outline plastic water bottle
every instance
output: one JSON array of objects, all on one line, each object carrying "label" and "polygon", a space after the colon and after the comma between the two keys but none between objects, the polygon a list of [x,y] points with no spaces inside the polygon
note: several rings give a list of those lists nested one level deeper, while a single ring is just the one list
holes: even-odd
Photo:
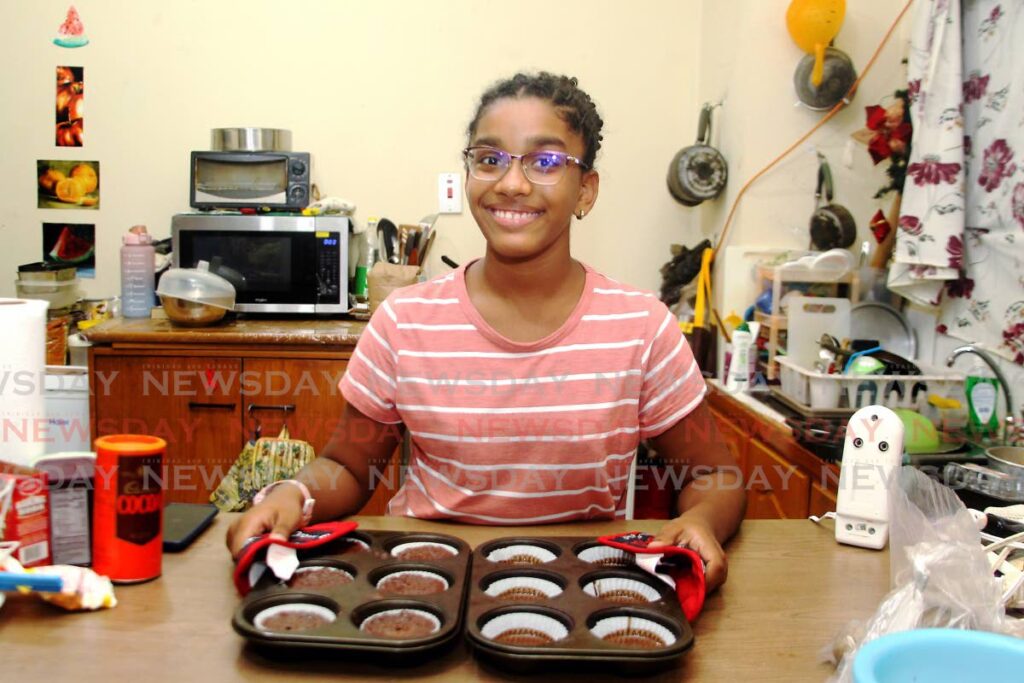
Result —
[{"label": "plastic water bottle", "polygon": [[154,267],[155,253],[151,237],[144,226],[139,225],[132,228],[122,239],[122,245],[120,253],[121,275],[121,305],[122,315],[127,318],[149,318],[154,304]]}]

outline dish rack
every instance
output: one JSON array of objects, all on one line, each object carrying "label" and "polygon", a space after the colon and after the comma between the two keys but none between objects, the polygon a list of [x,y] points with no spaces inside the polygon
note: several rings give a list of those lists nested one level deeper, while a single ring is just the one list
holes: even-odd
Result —
[{"label": "dish rack", "polygon": [[782,401],[805,416],[849,416],[862,407],[870,405],[882,405],[892,408],[922,409],[930,393],[949,396],[962,391],[964,376],[955,372],[930,368],[918,364],[922,371],[922,375],[853,375],[821,373],[801,366],[787,356],[776,357],[780,372],[780,386],[773,389]]}]

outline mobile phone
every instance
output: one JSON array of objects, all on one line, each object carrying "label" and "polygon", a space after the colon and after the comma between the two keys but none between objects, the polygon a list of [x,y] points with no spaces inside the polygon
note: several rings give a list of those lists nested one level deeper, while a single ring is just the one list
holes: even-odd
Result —
[{"label": "mobile phone", "polygon": [[182,503],[171,502],[165,506],[163,514],[163,552],[178,552],[188,547],[212,522],[218,511],[217,506],[210,504]]}]

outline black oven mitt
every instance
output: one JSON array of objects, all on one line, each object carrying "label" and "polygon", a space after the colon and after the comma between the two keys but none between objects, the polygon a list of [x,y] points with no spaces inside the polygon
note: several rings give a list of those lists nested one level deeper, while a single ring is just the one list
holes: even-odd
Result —
[{"label": "black oven mitt", "polygon": [[686,618],[691,622],[698,616],[703,606],[706,592],[705,567],[703,560],[697,552],[688,548],[677,546],[665,546],[654,549],[647,549],[656,536],[643,532],[635,531],[619,534],[599,537],[598,542],[633,554],[650,556],[644,559],[636,558],[638,566],[674,587]]},{"label": "black oven mitt", "polygon": [[239,593],[244,596],[251,590],[267,567],[267,554],[271,551],[270,546],[274,545],[295,550],[311,549],[328,543],[346,535],[358,527],[358,523],[350,521],[336,521],[311,525],[294,531],[286,541],[270,537],[268,532],[248,540],[236,564],[233,577],[235,585]]}]

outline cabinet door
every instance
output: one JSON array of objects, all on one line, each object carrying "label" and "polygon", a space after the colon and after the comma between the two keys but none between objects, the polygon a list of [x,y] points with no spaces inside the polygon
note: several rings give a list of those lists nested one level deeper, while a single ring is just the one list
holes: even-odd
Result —
[{"label": "cabinet door", "polygon": [[817,482],[811,482],[810,488],[809,505],[809,515],[821,516],[828,512],[836,510],[837,499],[836,494],[823,487]]},{"label": "cabinet door", "polygon": [[[283,424],[287,424],[291,437],[309,442],[317,454],[321,453],[335,431],[346,404],[338,386],[347,364],[345,360],[245,358],[242,382],[242,396],[244,405],[246,430],[250,432],[259,424],[263,436],[277,436]],[[375,494],[359,513],[379,515],[386,513],[386,504],[397,491],[398,485],[399,458],[397,453],[389,462],[371,463],[371,479]]]},{"label": "cabinet door", "polygon": [[164,488],[166,501],[189,502],[208,502],[210,492],[216,487],[238,455],[243,444],[239,388],[240,360],[231,358],[106,356],[95,355],[93,389],[96,394],[96,434],[141,433],[159,437],[166,441]]},{"label": "cabinet door", "polygon": [[747,458],[749,473],[746,482],[748,493],[747,519],[789,519],[806,517],[808,513],[810,481],[808,476],[756,439],[748,442]]},{"label": "cabinet door", "polygon": [[730,452],[736,460],[745,479],[748,473],[747,466],[747,444],[749,437],[739,428],[733,424],[720,412],[713,410],[712,411],[718,431]]}]

